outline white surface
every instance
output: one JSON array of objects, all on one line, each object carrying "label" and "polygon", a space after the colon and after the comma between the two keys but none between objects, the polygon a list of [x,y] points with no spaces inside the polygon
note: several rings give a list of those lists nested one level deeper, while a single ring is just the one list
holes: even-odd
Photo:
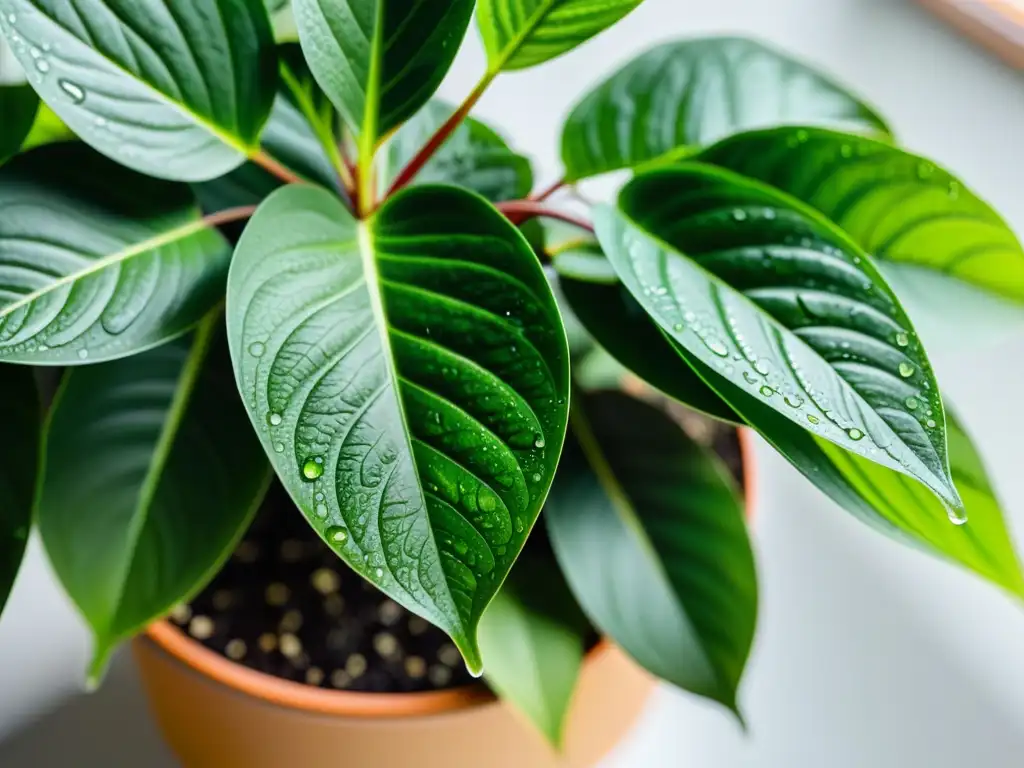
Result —
[{"label": "white surface", "polygon": [[[763,447],[756,529],[762,579],[762,608],[759,635],[741,699],[751,730],[745,737],[724,713],[674,692],[661,692],[639,729],[608,764],[615,767],[762,768],[955,768],[1008,768],[1024,764],[1024,617],[1017,605],[967,575],[885,541],[850,520]],[[648,0],[631,18],[573,55],[536,70],[501,78],[479,109],[536,158],[546,181],[557,173],[557,130],[571,100],[617,64],[654,42],[683,36],[736,31],[756,34],[824,66],[868,97],[891,121],[904,143],[956,170],[1024,232],[1024,80],[904,0]],[[1024,335],[1000,341],[956,323],[926,335],[944,387],[973,429],[1017,530],[1024,526],[1024,473],[1020,472],[1019,436],[1024,430],[1024,413],[1019,407]],[[87,651],[86,637],[49,576],[35,546],[0,627],[0,733],[45,707],[54,707],[75,690]],[[67,704],[59,714],[0,745],[0,766],[15,768],[73,765],[86,768],[171,765],[156,745],[129,665],[120,665],[102,693]],[[460,99],[481,72],[482,56],[474,39],[442,91],[448,99]],[[970,341],[950,350],[949,340]]]}]

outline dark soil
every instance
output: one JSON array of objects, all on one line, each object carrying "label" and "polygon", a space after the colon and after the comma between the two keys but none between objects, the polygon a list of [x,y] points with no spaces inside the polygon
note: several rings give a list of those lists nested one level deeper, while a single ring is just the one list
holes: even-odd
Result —
[{"label": "dark soil", "polygon": [[[170,619],[209,648],[253,669],[279,677],[325,688],[369,692],[416,692],[451,688],[473,683],[456,648],[444,633],[395,603],[353,572],[317,537],[282,488],[275,483],[252,527],[227,564],[206,589],[189,604],[176,607]],[[742,481],[742,466],[736,432],[691,412],[672,411],[695,440],[714,447],[738,480]],[[543,526],[538,526],[531,538],[543,535]]]}]

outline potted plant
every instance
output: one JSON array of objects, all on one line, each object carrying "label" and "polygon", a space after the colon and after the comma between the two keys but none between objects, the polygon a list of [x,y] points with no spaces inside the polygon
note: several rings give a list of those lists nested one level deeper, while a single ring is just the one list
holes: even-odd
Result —
[{"label": "potted plant", "polygon": [[[96,635],[89,685],[98,684],[113,648],[132,636],[154,709],[172,746],[187,765],[499,765],[592,764],[630,725],[657,678],[715,701],[741,718],[737,692],[755,632],[758,588],[739,487],[753,472],[739,428],[754,430],[836,503],[886,534],[960,564],[1019,597],[1024,582],[996,499],[969,438],[950,412],[912,323],[884,274],[928,269],[1018,302],[1024,298],[1024,252],[1008,225],[957,177],[898,146],[886,122],[861,99],[813,68],[753,39],[717,38],[670,42],[635,58],[573,107],[562,133],[563,179],[534,192],[531,164],[470,111],[500,73],[541,65],[605,30],[640,4],[639,0],[294,1],[284,10],[300,42],[276,41],[272,21],[287,3],[232,0],[95,3],[88,13],[42,0],[0,0],[0,27],[28,82],[0,86],[0,286],[0,377],[6,434],[0,471],[0,597],[9,591],[31,526],[37,526],[58,577]],[[432,99],[467,30],[474,7],[489,62],[478,86],[455,108]],[[576,185],[610,171],[630,172],[612,204],[586,205]]]}]

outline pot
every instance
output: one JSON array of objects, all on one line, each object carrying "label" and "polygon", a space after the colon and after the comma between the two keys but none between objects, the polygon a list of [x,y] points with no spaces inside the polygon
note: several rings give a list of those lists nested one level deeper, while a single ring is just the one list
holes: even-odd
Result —
[{"label": "pot", "polygon": [[[187,768],[442,768],[581,768],[593,766],[623,738],[638,718],[655,687],[655,681],[606,640],[598,644],[586,657],[567,725],[563,752],[559,756],[511,707],[498,700],[481,684],[439,692],[404,694],[378,694],[328,690],[280,679],[240,665],[210,650],[167,621],[159,621],[132,643],[151,710],[169,746]],[[752,506],[753,472],[751,440],[746,430],[738,431],[744,467],[748,517]]]}]

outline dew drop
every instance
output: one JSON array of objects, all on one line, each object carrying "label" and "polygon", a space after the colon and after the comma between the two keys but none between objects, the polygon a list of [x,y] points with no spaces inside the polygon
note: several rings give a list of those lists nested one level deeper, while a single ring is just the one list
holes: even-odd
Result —
[{"label": "dew drop", "polygon": [[913,397],[908,397],[905,401],[906,407],[911,410],[915,410],[918,408],[919,404],[918,400]]},{"label": "dew drop", "polygon": [[775,209],[771,208],[765,208],[762,213],[764,219],[769,220],[774,220],[776,217],[776,213]]},{"label": "dew drop", "polygon": [[786,395],[784,398],[784,402],[789,406],[795,408],[799,408],[803,406],[804,402],[803,398],[795,395]]},{"label": "dew drop", "polygon": [[89,351],[85,348],[78,350],[77,355],[79,359],[83,360],[87,359],[89,355]]},{"label": "dew drop", "polygon": [[759,359],[754,362],[753,365],[754,369],[758,373],[762,375],[767,375],[770,369],[768,364],[764,361]]},{"label": "dew drop", "polygon": [[86,97],[86,93],[80,86],[73,82],[65,79],[59,79],[58,84],[62,91],[76,104],[80,104],[84,102]]},{"label": "dew drop", "polygon": [[516,533],[522,533],[524,530],[524,524],[522,518],[516,517],[514,526]]},{"label": "dew drop", "polygon": [[460,555],[465,555],[468,551],[468,545],[465,541],[461,540],[456,540],[454,544],[455,551]]},{"label": "dew drop", "polygon": [[320,478],[323,474],[322,457],[311,457],[306,460],[302,466],[301,471],[304,479],[308,481],[314,481]]},{"label": "dew drop", "polygon": [[864,432],[857,428],[850,428],[847,432],[848,437],[854,441],[858,441],[864,438]]},{"label": "dew drop", "polygon": [[914,374],[915,370],[914,366],[906,362],[901,362],[898,368],[900,376],[904,378],[909,378]]},{"label": "dew drop", "polygon": [[534,441],[534,447],[540,449],[545,447],[546,442],[543,436],[538,435]]},{"label": "dew drop", "polygon": [[258,358],[264,355],[266,350],[265,344],[261,342],[254,342],[248,346],[248,350],[251,355]]},{"label": "dew drop", "polygon": [[283,453],[285,449],[285,445],[281,442],[276,442],[273,447],[276,453]]},{"label": "dew drop", "polygon": [[937,422],[933,419],[929,419],[926,423],[926,427],[929,429],[933,429],[937,426]]},{"label": "dew drop", "polygon": [[747,219],[747,213],[743,209],[737,208],[732,212],[732,218],[736,221],[743,221]]},{"label": "dew drop", "polygon": [[765,397],[771,397],[776,391],[769,386],[765,385],[759,389],[761,395]]},{"label": "dew drop", "polygon": [[7,18],[8,22],[13,25],[17,22],[17,18],[16,14],[12,13],[10,13]]},{"label": "dew drop", "polygon": [[281,424],[283,420],[282,414],[277,413],[273,412],[268,415],[267,419],[268,423],[272,426],[277,426]]},{"label": "dew drop", "polygon": [[820,419],[816,416],[812,414],[808,414],[807,417],[808,422],[812,424],[820,424]]},{"label": "dew drop", "polygon": [[543,476],[539,473],[533,473],[532,478],[533,482],[540,482]]},{"label": "dew drop", "polygon": [[384,572],[382,568],[379,567],[375,569],[375,575],[377,579],[382,579],[384,574]]},{"label": "dew drop", "polygon": [[50,70],[50,66],[49,62],[45,59],[41,58],[37,58],[34,63],[36,70],[42,74],[47,74]]},{"label": "dew drop", "polygon": [[900,347],[905,347],[909,345],[909,338],[908,334],[904,332],[901,332],[896,335],[896,344]]},{"label": "dew drop", "polygon": [[328,508],[325,503],[321,503],[316,505],[315,510],[315,514],[322,519],[327,517],[328,513]]},{"label": "dew drop", "polygon": [[684,331],[685,327],[683,323],[677,323],[673,325],[673,331],[677,332],[678,333]]},{"label": "dew drop", "polygon": [[348,533],[346,529],[342,527],[331,527],[326,530],[326,535],[329,540],[334,543],[344,543],[348,537]]},{"label": "dew drop", "polygon": [[968,521],[968,516],[966,510],[962,508],[955,508],[943,501],[943,503],[946,509],[948,519],[954,526],[964,526]]}]

